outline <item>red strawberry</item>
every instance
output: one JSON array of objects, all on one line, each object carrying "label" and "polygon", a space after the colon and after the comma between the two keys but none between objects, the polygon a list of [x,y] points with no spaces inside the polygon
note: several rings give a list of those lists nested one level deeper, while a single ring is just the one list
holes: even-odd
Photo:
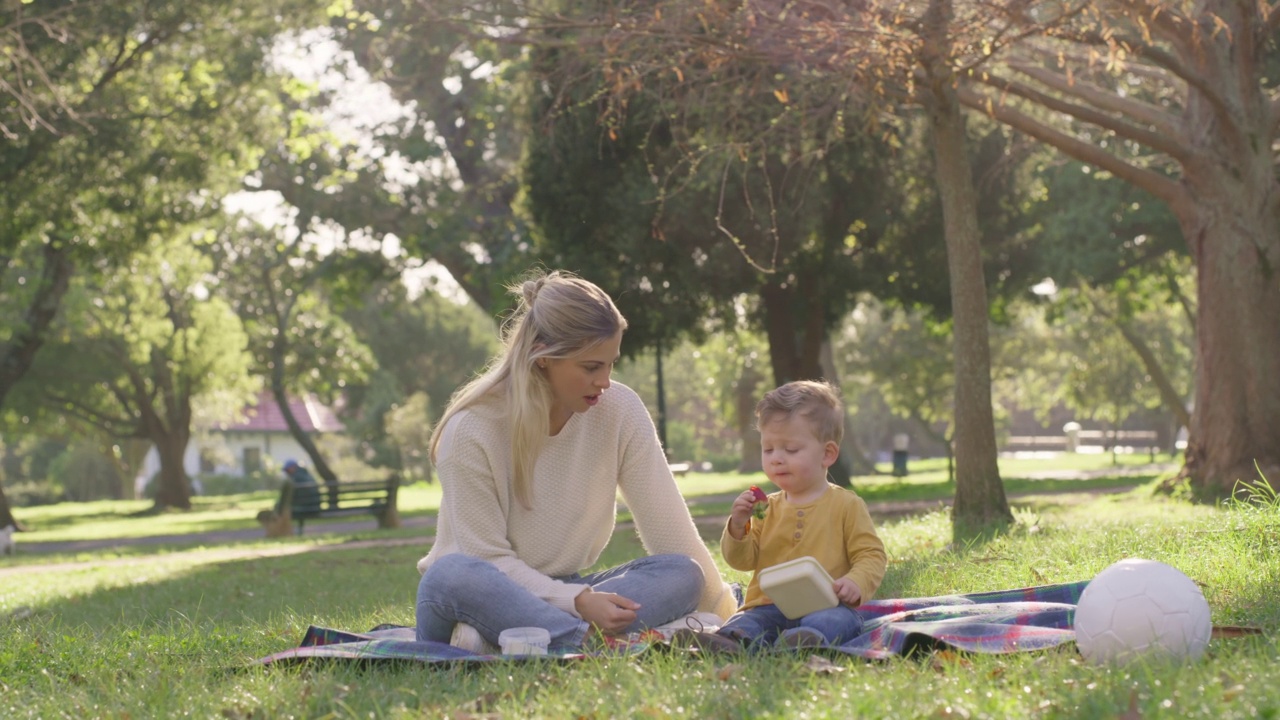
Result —
[{"label": "red strawberry", "polygon": [[768,505],[768,497],[759,487],[754,485],[749,488],[753,496],[753,502],[752,515],[757,519],[763,519]]}]

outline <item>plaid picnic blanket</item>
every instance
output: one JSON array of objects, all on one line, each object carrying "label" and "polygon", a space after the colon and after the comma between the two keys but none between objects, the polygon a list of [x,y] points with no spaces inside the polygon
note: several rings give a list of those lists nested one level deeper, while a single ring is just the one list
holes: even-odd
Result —
[{"label": "plaid picnic blanket", "polygon": [[[927,650],[948,649],[979,653],[1007,653],[1043,650],[1075,640],[1072,624],[1075,607],[1088,581],[979,593],[870,601],[859,608],[865,619],[864,634],[837,647],[824,649],[869,659],[883,659]],[[566,660],[586,657],[582,652],[553,652],[546,656],[477,655],[445,643],[414,640],[414,628],[383,625],[364,634],[313,626],[309,628],[299,646],[254,661],[262,665],[317,659],[371,661],[392,660],[428,663],[449,662],[480,662],[504,659]],[[621,644],[597,654],[639,654],[665,641],[643,637],[636,641]]]}]

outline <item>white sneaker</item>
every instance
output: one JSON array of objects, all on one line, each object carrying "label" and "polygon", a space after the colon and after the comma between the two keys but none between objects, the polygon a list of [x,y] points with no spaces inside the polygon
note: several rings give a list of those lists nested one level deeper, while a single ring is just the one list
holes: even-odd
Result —
[{"label": "white sneaker", "polygon": [[498,647],[486,641],[473,626],[463,623],[456,623],[451,634],[450,645],[480,655],[499,654]]}]

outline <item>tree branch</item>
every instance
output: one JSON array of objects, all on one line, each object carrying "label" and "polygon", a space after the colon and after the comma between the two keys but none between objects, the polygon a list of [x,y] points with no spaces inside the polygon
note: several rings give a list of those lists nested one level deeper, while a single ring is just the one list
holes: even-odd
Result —
[{"label": "tree branch", "polygon": [[[1132,37],[1117,35],[1104,36],[1096,33],[1081,33],[1066,35],[1056,35],[1057,38],[1068,42],[1101,47],[1109,47],[1116,41],[1125,46],[1133,56],[1148,59],[1153,63],[1170,71],[1204,96],[1215,110],[1219,120],[1226,123],[1230,127],[1235,127],[1228,108],[1218,91],[1210,81],[1186,66],[1181,60],[1165,51]],[[1192,48],[1189,52],[1193,58],[1204,51],[1201,48]]]},{"label": "tree branch", "polygon": [[136,433],[137,429],[129,419],[110,415],[99,410],[88,406],[73,397],[60,394],[52,390],[46,390],[44,394],[47,401],[61,412],[74,417],[109,434],[120,437],[127,437]]},{"label": "tree branch", "polygon": [[[1019,63],[1011,65],[1014,70],[1064,94],[1075,96],[1096,107],[1117,113],[1154,129],[1154,134],[1172,139],[1176,145],[1183,146],[1187,144],[1178,125],[1168,113],[1150,104],[1120,96],[1114,92],[1105,90],[1093,84],[1076,79],[1072,80],[1059,73],[1040,66]],[[1138,138],[1133,138],[1144,144],[1150,144]]]},{"label": "tree branch", "polygon": [[[1092,107],[1066,101],[1038,91],[1021,83],[987,74],[976,76],[978,81],[1001,91],[1015,95],[1052,110],[1070,115],[1080,120],[1113,132],[1119,136],[1136,142],[1168,155],[1182,162],[1188,160],[1188,143],[1180,141],[1181,135],[1174,124],[1160,118],[1155,132],[1141,128],[1117,119]],[[1096,89],[1091,92],[1086,88],[1071,88],[1069,83],[1062,79],[1062,84],[1067,87],[1064,91],[1079,95],[1088,95],[1082,99],[1090,102],[1094,101],[1094,95],[1105,95],[1102,91]]]},{"label": "tree branch", "polygon": [[1175,209],[1189,204],[1191,199],[1186,190],[1176,181],[1158,173],[1137,167],[1095,146],[1091,145],[1047,125],[1013,108],[971,88],[962,85],[957,90],[957,97],[964,106],[984,112],[1007,125],[1058,149],[1076,159],[1108,171],[1120,178],[1146,190]]},{"label": "tree branch", "polygon": [[38,287],[20,323],[8,341],[0,346],[3,350],[0,360],[0,405],[8,393],[30,368],[38,352],[45,342],[47,332],[56,317],[64,296],[68,291],[75,266],[71,256],[71,244],[58,238],[45,245],[42,251],[44,263]]},{"label": "tree branch", "polygon": [[[1194,47],[1195,41],[1194,33],[1195,23],[1185,15],[1172,8],[1169,3],[1156,4],[1145,0],[1115,0],[1120,6],[1129,10],[1129,17],[1149,36],[1150,31],[1154,30],[1156,35],[1185,51]],[[1116,37],[1133,47],[1135,39]],[[1142,44],[1147,44],[1150,40],[1143,40]]]}]

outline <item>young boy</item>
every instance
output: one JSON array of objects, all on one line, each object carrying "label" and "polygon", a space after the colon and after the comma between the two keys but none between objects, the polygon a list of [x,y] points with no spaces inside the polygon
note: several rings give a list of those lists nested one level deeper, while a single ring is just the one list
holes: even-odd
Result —
[{"label": "young boy", "polygon": [[[761,501],[751,489],[736,498],[721,540],[722,553],[731,568],[753,572],[742,606],[715,634],[689,632],[673,639],[709,650],[730,652],[775,643],[788,647],[837,645],[861,634],[862,620],[853,608],[872,597],[883,578],[887,563],[883,545],[878,537],[864,501],[853,492],[827,482],[827,469],[836,461],[843,432],[844,410],[837,391],[827,383],[797,380],[767,393],[756,408],[757,425],[761,434],[763,470],[780,491],[770,494],[762,518],[753,519],[753,507]],[[759,576],[761,569],[806,556],[814,557],[834,579],[833,589],[840,603],[836,607],[815,612],[798,619],[788,619],[760,589]]]}]

